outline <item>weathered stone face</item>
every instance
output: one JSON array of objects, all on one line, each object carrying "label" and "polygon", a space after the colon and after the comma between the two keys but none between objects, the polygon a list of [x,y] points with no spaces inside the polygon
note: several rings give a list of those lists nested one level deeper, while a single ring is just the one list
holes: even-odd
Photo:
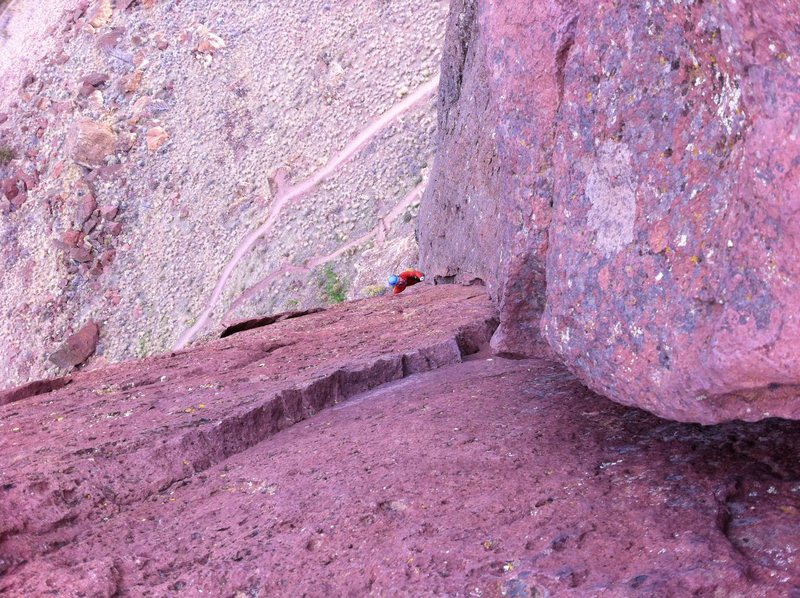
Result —
[{"label": "weathered stone face", "polygon": [[[568,366],[589,386],[619,402],[640,406],[665,417],[710,423],[737,418],[753,420],[771,416],[800,417],[796,386],[800,380],[799,268],[800,223],[794,216],[800,207],[795,168],[800,156],[797,139],[798,59],[800,38],[794,29],[800,10],[753,2],[602,5],[583,3],[492,3],[454,3],[448,61],[466,55],[462,69],[445,68],[440,107],[443,111],[440,150],[432,184],[421,212],[422,255],[430,276],[465,272],[485,279],[500,307],[501,325],[492,343],[498,352],[533,355],[543,352],[540,332]],[[453,24],[461,13],[474,16],[470,36]],[[458,128],[459,119],[477,118],[482,122]],[[477,162],[478,149],[493,160]]]},{"label": "weathered stone face", "polygon": [[800,422],[770,420],[751,425],[734,423],[708,428],[660,420],[642,411],[617,405],[587,390],[561,365],[539,359],[485,358],[480,352],[494,327],[494,309],[481,289],[421,284],[399,295],[348,303],[314,314],[295,312],[238,324],[221,340],[185,351],[39,381],[0,395],[0,595],[4,597],[54,596],[537,596],[796,596],[800,587],[797,522],[800,511]]},{"label": "weathered stone face", "polygon": [[607,8],[583,13],[565,69],[565,97],[558,114],[555,157],[556,180],[544,331],[552,346],[589,385],[620,402],[636,405],[670,418],[713,422],[733,418],[758,419],[772,415],[800,417],[795,385],[800,379],[800,330],[795,316],[800,298],[796,257],[800,226],[791,215],[800,207],[794,170],[800,151],[794,132],[800,124],[796,107],[798,70],[791,57],[800,49],[800,39],[775,9],[759,3],[680,5],[623,10]]},{"label": "weathered stone face", "polygon": [[[557,2],[518,3],[512,6],[469,0],[457,0],[452,4],[443,64],[439,106],[439,149],[430,184],[420,211],[419,224],[422,262],[431,275],[465,281],[478,277],[485,281],[491,294],[499,303],[503,322],[516,322],[512,327],[502,325],[492,344],[502,353],[550,356],[550,351],[539,335],[538,320],[544,304],[544,269],[553,185],[552,174],[553,123],[561,95],[560,67],[565,48],[571,44],[573,23]],[[525,43],[520,43],[523,30]]]}]

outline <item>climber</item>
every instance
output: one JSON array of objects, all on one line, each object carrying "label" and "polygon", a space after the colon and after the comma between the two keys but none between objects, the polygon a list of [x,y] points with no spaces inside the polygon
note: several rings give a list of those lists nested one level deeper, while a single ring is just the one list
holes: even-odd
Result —
[{"label": "climber", "polygon": [[425,280],[424,273],[416,270],[406,270],[397,275],[390,275],[388,282],[389,286],[394,287],[393,294],[398,294],[404,291],[407,286],[411,286]]}]

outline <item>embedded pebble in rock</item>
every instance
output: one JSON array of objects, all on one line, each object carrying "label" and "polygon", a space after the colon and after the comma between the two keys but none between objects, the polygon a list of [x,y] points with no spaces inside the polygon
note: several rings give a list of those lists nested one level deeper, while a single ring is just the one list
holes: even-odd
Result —
[{"label": "embedded pebble in rock", "polygon": [[49,356],[49,360],[61,369],[69,369],[85,362],[95,351],[99,337],[100,329],[98,324],[93,321],[88,321],[79,331],[68,337],[62,346],[56,351]]}]

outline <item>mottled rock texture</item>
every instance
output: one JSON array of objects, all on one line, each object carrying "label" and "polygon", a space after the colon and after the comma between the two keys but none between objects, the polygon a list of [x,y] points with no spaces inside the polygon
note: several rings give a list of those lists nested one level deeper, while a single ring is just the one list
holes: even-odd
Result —
[{"label": "mottled rock texture", "polygon": [[417,294],[417,286],[395,299],[382,298],[282,321],[179,354],[77,375],[66,388],[0,408],[0,593],[4,596],[209,596],[686,596],[762,597],[799,595],[797,523],[800,518],[800,423],[775,420],[711,427],[662,421],[640,410],[619,406],[588,391],[562,365],[542,360],[507,360],[478,354],[460,357],[486,343],[493,328],[490,303],[474,290],[448,287]]},{"label": "mottled rock texture", "polygon": [[440,96],[440,148],[434,176],[420,212],[421,253],[430,277],[482,277],[500,306],[501,324],[492,344],[499,353],[542,355],[543,337],[572,371],[591,388],[619,402],[639,406],[671,419],[711,423],[735,419],[756,420],[772,416],[800,418],[800,296],[798,160],[800,39],[800,6],[769,2],[570,3],[455,0],[451,16]]},{"label": "mottled rock texture", "polygon": [[[91,554],[74,545],[84,556],[68,563],[57,556],[58,548],[102,529],[124,509],[157,501],[160,494],[174,490],[215,465],[328,406],[385,383],[456,362],[487,343],[496,326],[494,309],[481,288],[414,288],[400,297],[357,302],[234,334],[200,348],[103,369],[76,373],[70,378],[30,385],[0,395],[0,560],[0,594],[16,596],[44,595],[48,587],[65,596],[89,575],[99,578],[93,595],[112,596],[130,567],[137,570],[142,557],[158,569],[164,565],[132,547],[126,566],[115,561],[108,550]],[[123,522],[117,531],[129,529]]]}]

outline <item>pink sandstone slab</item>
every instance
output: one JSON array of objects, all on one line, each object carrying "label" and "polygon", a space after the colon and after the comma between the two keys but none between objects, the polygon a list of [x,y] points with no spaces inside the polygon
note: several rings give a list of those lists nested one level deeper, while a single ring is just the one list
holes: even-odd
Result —
[{"label": "pink sandstone slab", "polygon": [[[164,595],[277,596],[674,596],[799,596],[797,523],[800,511],[800,470],[794,457],[800,449],[798,422],[775,421],[707,427],[663,421],[643,411],[616,405],[586,390],[562,365],[539,360],[487,359],[485,353],[461,363],[386,383],[283,429],[204,468],[196,467],[197,446],[183,441],[173,457],[193,463],[182,474],[135,497],[121,497],[122,480],[115,475],[90,490],[85,472],[105,461],[134,462],[121,444],[85,453],[80,463],[63,448],[37,460],[39,472],[59,461],[72,468],[51,500],[63,510],[62,517],[49,525],[33,524],[2,536],[0,591],[13,597],[52,592],[62,596]],[[21,487],[35,496],[46,482],[15,464],[5,475],[4,496]],[[167,383],[174,393],[184,393],[181,377]],[[172,436],[166,423],[152,440]],[[149,418],[167,420],[158,411]]]},{"label": "pink sandstone slab", "polygon": [[[9,486],[0,501],[0,538],[57,528],[62,520],[83,517],[99,508],[141,500],[160,489],[206,468],[325,407],[367,389],[421,371],[453,363],[486,342],[496,325],[493,308],[480,288],[422,288],[394,300],[360,301],[233,335],[199,348],[73,375],[69,384],[53,384],[53,391],[38,395],[30,385],[11,392],[13,402],[0,406],[0,452],[4,465],[0,482]],[[25,551],[14,558],[29,559]]]}]

